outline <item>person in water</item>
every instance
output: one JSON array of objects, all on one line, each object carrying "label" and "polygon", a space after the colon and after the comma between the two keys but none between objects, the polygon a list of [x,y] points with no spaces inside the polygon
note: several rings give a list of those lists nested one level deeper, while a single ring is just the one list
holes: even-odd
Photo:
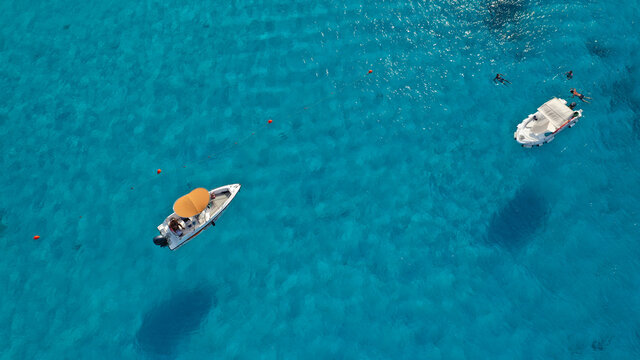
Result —
[{"label": "person in water", "polygon": [[575,88],[572,88],[570,91],[572,95],[572,97],[577,96],[580,100],[584,102],[588,103],[590,102],[584,99],[588,99],[590,100],[591,98],[577,92]]},{"label": "person in water", "polygon": [[571,110],[575,110],[574,109],[577,105],[577,103],[575,102],[571,102],[568,106]]},{"label": "person in water", "polygon": [[566,77],[568,80],[572,79],[573,75],[573,73],[571,69],[569,72],[565,73]]},{"label": "person in water", "polygon": [[502,74],[498,73],[493,80],[494,82],[499,81],[503,84],[508,85],[506,84],[511,84],[510,82],[502,77]]}]

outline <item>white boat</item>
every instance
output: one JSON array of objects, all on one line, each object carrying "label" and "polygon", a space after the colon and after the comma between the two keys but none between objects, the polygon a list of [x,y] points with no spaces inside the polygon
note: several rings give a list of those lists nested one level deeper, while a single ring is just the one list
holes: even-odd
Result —
[{"label": "white boat", "polygon": [[517,130],[514,134],[514,139],[524,147],[529,148],[536,146],[541,146],[552,141],[558,133],[568,127],[573,127],[582,116],[582,110],[574,110],[568,106],[564,99],[552,98],[537,109],[538,110],[535,114],[531,114],[517,126]]},{"label": "white boat", "polygon": [[170,250],[175,250],[197,236],[205,229],[210,226],[215,226],[215,222],[222,215],[241,187],[241,184],[230,184],[211,190],[202,188],[198,188],[178,199],[174,204],[174,212],[165,219],[164,222],[157,227],[161,235],[154,237],[154,243],[159,246],[164,247],[168,246]]}]

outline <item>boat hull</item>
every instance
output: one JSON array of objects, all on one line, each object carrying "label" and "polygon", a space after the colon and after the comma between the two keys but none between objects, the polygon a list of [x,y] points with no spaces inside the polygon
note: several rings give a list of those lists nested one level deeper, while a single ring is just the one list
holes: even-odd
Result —
[{"label": "boat hull", "polygon": [[531,114],[518,125],[516,130],[514,133],[514,138],[521,146],[526,148],[539,147],[545,144],[549,143],[555,139],[556,135],[565,129],[573,127],[579,121],[582,116],[582,110],[576,110],[574,115],[554,131],[545,133],[536,134],[528,125],[533,121],[535,121],[535,114]]},{"label": "boat hull", "polygon": [[[171,251],[179,248],[202,233],[202,231],[209,227],[219,219],[225,211],[241,187],[241,184],[231,184],[209,190],[209,194],[216,194],[215,198],[211,200],[209,205],[203,212],[191,218],[181,218],[174,213],[168,216],[162,224],[158,226],[158,230],[163,237],[167,239],[167,245]],[[173,219],[181,219],[185,227],[181,234],[177,234],[169,228],[168,224]]]}]

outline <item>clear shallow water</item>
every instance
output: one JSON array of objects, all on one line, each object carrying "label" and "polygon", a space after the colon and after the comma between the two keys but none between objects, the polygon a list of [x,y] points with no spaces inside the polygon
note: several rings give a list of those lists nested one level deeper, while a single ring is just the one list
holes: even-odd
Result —
[{"label": "clear shallow water", "polygon": [[[639,4],[615,5],[606,2],[452,1],[448,2],[287,2],[177,3],[2,3],[0,36],[0,129],[3,164],[0,238],[4,247],[0,281],[5,301],[0,303],[0,344],[3,358],[236,358],[617,359],[640,357],[639,236],[640,112],[638,39],[634,29],[639,19]],[[216,228],[174,253],[154,247],[151,240],[175,198],[197,186],[213,186],[240,181],[244,187]],[[511,137],[518,121],[551,96],[568,96],[571,86],[593,98],[579,124],[540,149],[521,149]],[[514,85],[497,87],[490,80],[499,71]],[[576,74],[569,82],[561,74],[570,69]]]}]

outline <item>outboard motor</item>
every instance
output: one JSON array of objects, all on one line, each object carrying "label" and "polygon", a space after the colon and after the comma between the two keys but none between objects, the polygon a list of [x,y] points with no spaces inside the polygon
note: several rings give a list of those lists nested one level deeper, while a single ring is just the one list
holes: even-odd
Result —
[{"label": "outboard motor", "polygon": [[168,246],[168,239],[165,237],[161,235],[159,235],[155,237],[154,236],[153,243],[161,247],[165,247]]}]

